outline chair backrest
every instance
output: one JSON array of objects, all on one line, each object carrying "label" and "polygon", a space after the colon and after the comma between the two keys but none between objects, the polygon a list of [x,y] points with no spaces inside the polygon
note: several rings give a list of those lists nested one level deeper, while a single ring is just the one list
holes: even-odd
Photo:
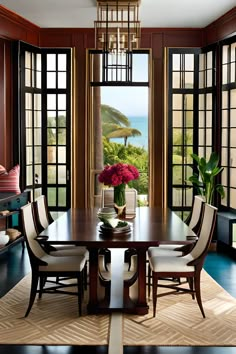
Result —
[{"label": "chair backrest", "polygon": [[[132,188],[127,188],[125,189],[126,205],[126,214],[134,214],[136,213],[137,201],[137,193],[136,189]],[[114,189],[112,188],[106,188],[102,189],[102,203],[101,207],[113,207],[114,205]]]},{"label": "chair backrest", "polygon": [[52,223],[53,220],[48,210],[48,206],[46,198],[44,195],[40,195],[35,201],[34,204],[35,208],[35,212],[36,220],[39,231],[41,231],[48,227],[48,225]]},{"label": "chair backrest", "polygon": [[201,225],[203,212],[204,200],[201,196],[196,195],[194,198],[192,209],[191,217],[190,218],[189,225],[188,225],[197,235],[198,233]]},{"label": "chair backrest", "polygon": [[45,252],[36,239],[38,233],[35,220],[33,202],[21,207],[21,213],[23,230],[26,241],[27,247],[29,252],[30,260],[32,260],[31,254],[32,252],[33,256],[39,259],[45,255],[47,254]]},{"label": "chair backrest", "polygon": [[191,251],[186,257],[190,255],[192,260],[200,259],[201,257],[206,255],[210,245],[215,226],[216,220],[217,210],[219,210],[215,207],[206,203],[204,205],[203,219],[201,225],[199,236],[199,238],[194,247]]}]

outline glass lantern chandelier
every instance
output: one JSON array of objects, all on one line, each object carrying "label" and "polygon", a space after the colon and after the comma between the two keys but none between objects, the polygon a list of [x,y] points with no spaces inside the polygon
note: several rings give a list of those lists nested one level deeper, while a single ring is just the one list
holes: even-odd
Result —
[{"label": "glass lantern chandelier", "polygon": [[132,81],[132,51],[139,48],[140,34],[139,8],[140,0],[97,0],[97,19],[94,23],[95,27],[95,37],[96,49],[101,55],[102,60],[101,67],[102,82],[124,82],[128,83]]}]

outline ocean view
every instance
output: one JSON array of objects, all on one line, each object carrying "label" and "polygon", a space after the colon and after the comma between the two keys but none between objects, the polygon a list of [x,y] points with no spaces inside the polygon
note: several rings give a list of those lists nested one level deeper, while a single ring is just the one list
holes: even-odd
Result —
[{"label": "ocean view", "polygon": [[[129,143],[135,146],[142,147],[144,147],[147,151],[148,147],[148,117],[146,116],[128,116],[132,128],[138,129],[142,134],[141,136],[132,137],[128,137],[128,145]],[[109,141],[124,144],[124,139],[122,138],[113,138]]]}]

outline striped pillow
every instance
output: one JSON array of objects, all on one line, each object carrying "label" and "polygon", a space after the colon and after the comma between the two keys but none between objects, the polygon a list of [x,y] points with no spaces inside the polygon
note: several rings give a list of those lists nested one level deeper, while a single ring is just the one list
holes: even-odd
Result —
[{"label": "striped pillow", "polygon": [[14,166],[8,173],[6,170],[1,164],[0,166],[0,192],[12,192],[17,194],[21,193],[19,185],[20,166],[18,165]]}]

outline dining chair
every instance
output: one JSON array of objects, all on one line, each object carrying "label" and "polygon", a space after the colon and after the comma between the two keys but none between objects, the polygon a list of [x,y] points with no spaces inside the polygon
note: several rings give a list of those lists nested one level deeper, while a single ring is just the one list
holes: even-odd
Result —
[{"label": "dining chair", "polygon": [[[74,295],[78,295],[78,300],[79,316],[82,312],[82,302],[83,288],[84,268],[86,263],[86,259],[83,255],[55,256],[48,254],[40,244],[37,239],[34,210],[32,202],[20,208],[21,209],[22,225],[25,238],[31,266],[32,273],[31,274],[31,287],[29,304],[24,317],[27,317],[32,307],[37,293],[39,294],[39,298],[41,298],[43,293],[60,293]],[[73,278],[77,279],[77,292],[67,291],[65,289],[72,286],[72,284],[57,282],[53,280],[48,280],[48,277],[58,277],[56,278],[65,277]],[[52,283],[52,286],[48,285]]]},{"label": "dining chair", "polygon": [[196,233],[196,238],[192,237],[192,242],[188,244],[178,244],[174,243],[168,244],[160,244],[159,247],[150,247],[148,250],[148,256],[151,257],[157,255],[172,255],[171,251],[176,251],[175,256],[182,255],[183,255],[189,252],[193,247],[198,237],[202,220],[203,214],[204,198],[203,200],[202,196],[196,195],[194,197],[192,209],[191,216],[188,222],[188,225],[190,229]]},{"label": "dining chair", "polygon": [[[200,280],[201,272],[211,241],[216,221],[217,208],[206,203],[204,206],[203,218],[199,234],[199,238],[191,251],[186,255],[177,257],[169,256],[153,256],[149,258],[149,261],[152,274],[152,289],[153,311],[154,318],[156,314],[157,292],[157,288],[162,287],[175,290],[175,294],[180,294],[184,292],[192,294],[193,299],[196,295],[197,302],[203,317],[205,318],[204,310],[202,305],[200,285]],[[170,278],[173,279],[183,277],[188,278],[189,288],[184,287],[178,284],[178,285],[172,283],[166,284],[164,283],[160,284],[159,280],[163,278],[166,279]],[[150,296],[151,282],[149,278],[148,283],[148,296]],[[161,296],[168,295],[169,293],[161,294]]]}]

